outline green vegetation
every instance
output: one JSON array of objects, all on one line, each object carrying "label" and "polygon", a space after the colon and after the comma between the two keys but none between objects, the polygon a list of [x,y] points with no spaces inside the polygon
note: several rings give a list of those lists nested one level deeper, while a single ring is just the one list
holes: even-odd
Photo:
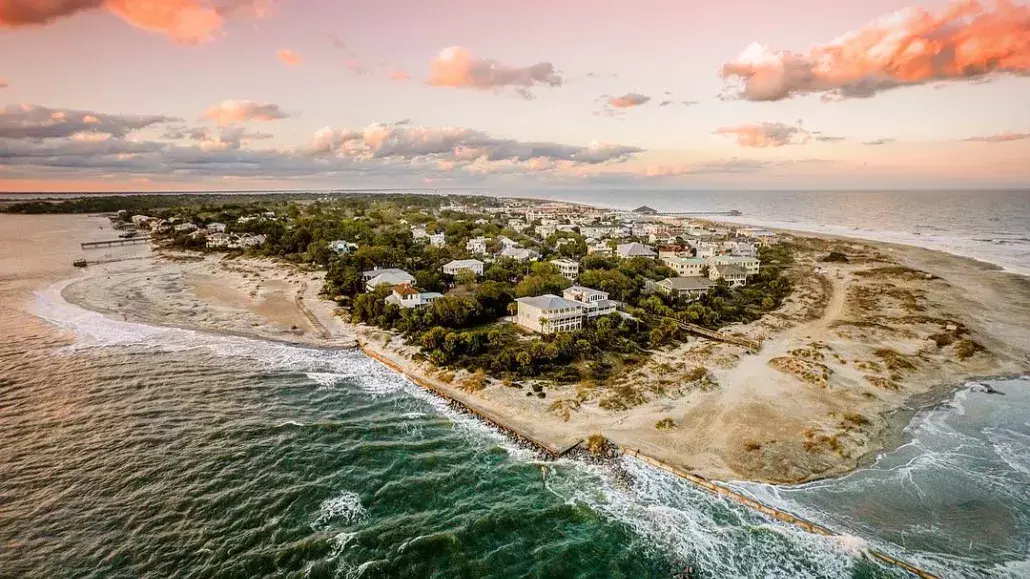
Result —
[{"label": "green vegetation", "polygon": [[666,418],[661,420],[656,423],[655,428],[659,430],[668,430],[673,429],[677,426],[674,420],[670,418]]}]

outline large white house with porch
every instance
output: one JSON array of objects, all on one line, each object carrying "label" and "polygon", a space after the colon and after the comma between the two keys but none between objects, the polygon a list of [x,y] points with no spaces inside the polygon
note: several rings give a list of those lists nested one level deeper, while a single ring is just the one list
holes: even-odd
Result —
[{"label": "large white house with porch", "polygon": [[572,331],[582,327],[584,315],[583,304],[577,301],[567,299],[551,294],[545,294],[540,296],[520,298],[516,300],[518,307],[516,318],[516,324],[533,331],[544,334],[567,331]]},{"label": "large white house with porch", "polygon": [[374,291],[377,286],[384,284],[394,286],[415,283],[415,278],[403,270],[395,268],[386,268],[380,269],[375,269],[363,272],[363,278],[365,282],[366,291]]},{"label": "large white house with porch", "polygon": [[384,301],[388,304],[396,305],[404,309],[419,309],[424,308],[443,296],[439,293],[435,292],[421,292],[409,284],[401,284],[394,287],[392,293],[386,297]]},{"label": "large white house with porch", "polygon": [[453,260],[443,266],[443,273],[450,275],[456,275],[464,271],[470,272],[477,276],[481,276],[484,271],[484,262],[476,259],[465,259],[463,260]]},{"label": "large white house with porch", "polygon": [[584,315],[589,318],[610,314],[615,312],[619,302],[609,299],[609,293],[582,286],[575,285],[563,290],[563,298],[573,300],[582,304]]}]

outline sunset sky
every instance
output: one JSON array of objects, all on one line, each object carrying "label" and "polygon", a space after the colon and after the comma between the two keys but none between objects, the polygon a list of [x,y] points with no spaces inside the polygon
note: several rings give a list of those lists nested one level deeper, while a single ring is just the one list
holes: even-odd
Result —
[{"label": "sunset sky", "polygon": [[402,187],[466,188],[499,191],[551,188],[876,188],[1009,187],[1030,185],[1030,4],[1015,2],[953,2],[914,0],[816,0],[695,2],[687,0],[592,1],[374,0],[0,0],[0,191],[263,189]]}]

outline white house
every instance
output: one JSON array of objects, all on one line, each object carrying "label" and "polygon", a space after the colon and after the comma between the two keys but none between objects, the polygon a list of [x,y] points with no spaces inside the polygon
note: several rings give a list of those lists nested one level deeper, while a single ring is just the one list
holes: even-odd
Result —
[{"label": "white house", "polygon": [[519,247],[519,243],[511,239],[506,236],[502,235],[497,238],[497,242],[498,242],[502,245],[504,249],[515,248]]},{"label": "white house", "polygon": [[673,256],[667,256],[662,258],[663,263],[675,271],[679,277],[699,277],[703,276],[703,269],[707,264],[705,260],[698,258],[692,258]]},{"label": "white house", "polygon": [[587,318],[591,318],[616,312],[618,302],[613,300],[608,299],[609,293],[582,286],[575,285],[563,291],[563,297],[568,300],[572,300],[582,304],[584,314]]},{"label": "white house", "polygon": [[714,281],[722,279],[726,280],[731,287],[738,287],[746,285],[747,272],[742,268],[735,265],[726,265],[718,264],[710,267],[709,274],[709,278]]},{"label": "white house", "polygon": [[556,232],[557,230],[556,226],[552,225],[537,225],[535,229],[537,236],[541,239],[545,239]]},{"label": "white house", "polygon": [[[187,222],[188,223],[183,223],[177,224],[173,226],[173,230],[178,233],[187,233],[192,232],[198,230],[198,228],[195,224]],[[223,231],[220,233],[224,233],[224,229]]]},{"label": "white house", "polygon": [[212,222],[207,225],[206,228],[209,232],[226,232],[226,224],[218,222]]},{"label": "white house", "polygon": [[206,237],[206,248],[225,248],[229,246],[230,242],[230,238],[228,234],[222,233],[214,233]]},{"label": "white house", "polygon": [[482,275],[484,271],[484,263],[476,259],[465,259],[463,260],[453,260],[443,266],[443,273],[450,275],[456,275],[463,271],[468,271],[478,276]]},{"label": "white house", "polygon": [[617,254],[623,258],[643,257],[652,258],[657,257],[657,254],[649,247],[643,244],[634,242],[635,243],[620,244],[616,249]]},{"label": "white house", "polygon": [[342,240],[335,240],[329,243],[329,248],[338,254],[347,254],[357,249],[359,245]]},{"label": "white house", "polygon": [[587,250],[588,254],[598,254],[607,256],[611,256],[614,253],[611,247],[604,243],[597,243],[599,244],[588,245]]},{"label": "white house", "polygon": [[525,221],[518,219],[509,219],[507,223],[508,227],[520,233],[528,227],[528,225]]},{"label": "white house", "polygon": [[720,245],[714,242],[700,241],[694,245],[696,257],[704,259],[715,257],[720,249]]},{"label": "white house", "polygon": [[583,226],[580,231],[583,236],[600,239],[617,235],[618,229],[613,226]]},{"label": "white house", "polygon": [[419,309],[424,308],[443,296],[439,293],[435,292],[420,292],[409,284],[401,284],[394,286],[392,293],[385,298],[385,303],[389,304],[393,304],[405,309]]},{"label": "white house", "polygon": [[705,260],[710,265],[733,265],[744,269],[747,275],[757,275],[760,270],[760,261],[758,258],[723,255],[718,255]]},{"label": "white house", "polygon": [[248,234],[244,234],[238,237],[238,246],[242,248],[262,247],[267,241],[267,237],[263,234],[258,234],[254,235]]},{"label": "white house", "polygon": [[516,323],[521,326],[536,332],[546,334],[565,331],[572,331],[582,327],[584,313],[583,304],[577,301],[567,299],[551,294],[546,294],[536,297],[526,297],[517,299],[518,308]]},{"label": "white house", "polygon": [[514,248],[507,248],[501,251],[498,255],[501,257],[506,257],[514,259],[521,262],[535,260],[539,257],[539,253],[531,249],[521,248],[516,247]]},{"label": "white house", "polygon": [[429,242],[431,246],[436,247],[442,247],[446,245],[445,237],[445,233],[437,233],[428,235]]},{"label": "white house", "polygon": [[468,240],[466,244],[466,250],[474,254],[487,254],[487,243],[485,237],[476,237]]},{"label": "white house", "polygon": [[733,256],[753,258],[757,258],[757,248],[755,244],[749,241],[737,240],[732,240],[724,243],[723,245],[729,252]]},{"label": "white house", "polygon": [[676,278],[667,278],[661,281],[656,284],[659,290],[672,295],[685,296],[696,299],[708,293],[709,290],[716,285],[714,281],[703,277],[678,277]]},{"label": "white house", "polygon": [[375,269],[363,272],[363,277],[366,281],[366,291],[374,291],[377,286],[384,284],[388,284],[392,286],[415,283],[414,277],[401,269],[393,268],[388,268],[380,269]]},{"label": "white house", "polygon": [[429,235],[424,227],[411,226],[411,232],[413,239],[417,241],[423,239],[429,238]]},{"label": "white house", "polygon": [[578,262],[564,258],[552,260],[549,262],[556,266],[561,274],[568,279],[573,281],[578,277],[579,271],[579,266]]}]

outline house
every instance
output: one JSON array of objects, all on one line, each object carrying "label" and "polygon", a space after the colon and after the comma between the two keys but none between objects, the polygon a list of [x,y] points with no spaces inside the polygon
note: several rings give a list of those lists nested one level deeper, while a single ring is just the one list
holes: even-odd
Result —
[{"label": "house", "polygon": [[575,285],[563,291],[563,298],[575,301],[582,304],[584,315],[589,318],[610,314],[615,312],[619,302],[608,299],[609,293],[582,286]]},{"label": "house", "polygon": [[267,241],[266,235],[262,234],[250,235],[252,234],[245,234],[238,237],[237,242],[239,248],[250,248],[263,246]]},{"label": "house", "polygon": [[716,285],[714,281],[703,277],[679,277],[675,278],[667,278],[655,284],[659,290],[671,295],[686,296],[695,299],[707,294],[710,289]]},{"label": "house", "polygon": [[418,241],[424,239],[428,239],[429,235],[424,227],[411,226],[411,232],[413,240]]},{"label": "house", "polygon": [[450,275],[456,275],[463,271],[468,271],[480,277],[484,271],[484,263],[476,259],[465,259],[463,260],[453,260],[443,266],[443,273]]},{"label": "house", "polygon": [[580,229],[582,235],[593,238],[600,239],[608,237],[617,236],[618,232],[618,229],[612,226],[585,226]]},{"label": "house", "polygon": [[206,229],[210,232],[217,232],[221,233],[226,231],[226,224],[218,222],[214,222],[207,224]]},{"label": "house", "polygon": [[429,244],[434,247],[442,247],[446,245],[445,237],[445,233],[428,234]]},{"label": "house", "polygon": [[143,225],[150,221],[152,218],[148,216],[144,215],[135,215],[131,217],[132,223],[138,227]]},{"label": "house", "polygon": [[476,237],[468,240],[465,247],[468,252],[475,254],[487,254],[487,243],[485,237]]},{"label": "house", "polygon": [[662,258],[662,263],[666,265],[675,271],[679,277],[700,277],[704,275],[702,270],[708,265],[705,260],[698,258],[692,258],[673,256],[667,256]]},{"label": "house", "polygon": [[229,247],[230,241],[229,235],[224,233],[214,233],[206,237],[206,248],[225,248]]},{"label": "house", "polygon": [[602,243],[597,243],[599,244],[588,245],[587,252],[589,254],[597,254],[601,255],[610,256],[614,254],[613,249],[606,244]]},{"label": "house", "polygon": [[359,245],[342,240],[335,240],[329,243],[329,248],[338,254],[348,254],[357,249]]},{"label": "house", "polygon": [[392,286],[415,283],[414,277],[401,269],[393,268],[388,268],[380,269],[375,269],[363,272],[363,278],[366,282],[366,291],[374,291],[377,286],[384,284],[388,284]]},{"label": "house", "polygon": [[556,266],[561,274],[563,276],[570,280],[574,281],[578,276],[579,272],[579,266],[578,262],[564,258],[552,260],[549,262]]},{"label": "house", "polygon": [[715,257],[720,249],[720,245],[714,242],[700,241],[694,245],[696,257],[704,259]]},{"label": "house", "polygon": [[[178,233],[187,233],[192,232],[198,230],[198,228],[195,224],[191,223],[181,223],[173,226],[173,230]],[[224,233],[224,228],[223,230],[218,233]]]},{"label": "house", "polygon": [[545,294],[540,296],[520,298],[516,300],[518,307],[516,322],[520,326],[539,333],[547,334],[566,331],[571,331],[581,328],[583,323],[583,304],[577,301],[567,299],[551,294]]},{"label": "house", "polygon": [[525,221],[518,219],[509,219],[507,223],[508,227],[520,233],[528,227],[528,225]]},{"label": "house", "polygon": [[757,258],[757,248],[755,244],[749,241],[737,240],[724,242],[723,247],[729,251],[730,255],[740,257]]},{"label": "house", "polygon": [[770,231],[756,227],[747,227],[745,228],[738,228],[736,231],[736,235],[742,237],[747,237],[756,239],[759,245],[765,246],[777,242],[777,235]]},{"label": "house", "polygon": [[537,236],[541,239],[545,239],[549,237],[555,233],[557,229],[555,225],[537,225],[535,229]]},{"label": "house", "polygon": [[519,243],[503,235],[498,237],[496,241],[502,245],[504,249],[515,248],[519,247]]},{"label": "house", "polygon": [[400,284],[393,287],[393,292],[384,299],[385,303],[392,304],[404,309],[419,309],[424,308],[443,296],[439,293],[435,292],[421,292],[409,284]]},{"label": "house", "polygon": [[617,246],[616,251],[619,256],[623,258],[630,258],[639,257],[654,258],[658,255],[649,247],[640,243],[633,242],[633,243],[622,244]]},{"label": "house", "polygon": [[529,261],[534,261],[539,257],[539,253],[530,249],[514,247],[516,248],[507,248],[501,251],[497,256],[510,258],[520,262]]},{"label": "house", "polygon": [[745,270],[747,275],[757,275],[760,270],[760,262],[759,258],[719,255],[706,260],[709,265],[732,265],[740,267]]},{"label": "house", "polygon": [[731,287],[738,287],[746,285],[747,272],[742,268],[735,265],[714,265],[710,267],[709,278],[714,281],[722,279],[726,280]]}]

